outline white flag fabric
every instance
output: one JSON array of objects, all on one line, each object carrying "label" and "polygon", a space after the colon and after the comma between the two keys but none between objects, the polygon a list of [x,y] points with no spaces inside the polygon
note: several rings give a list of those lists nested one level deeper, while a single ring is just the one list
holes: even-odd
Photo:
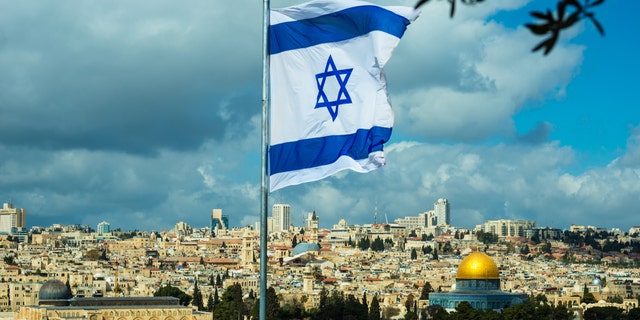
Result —
[{"label": "white flag fabric", "polygon": [[318,0],[287,8],[272,10],[270,15],[269,42],[271,111],[270,116],[270,144],[269,148],[270,190],[274,191],[284,187],[322,179],[342,170],[349,169],[359,172],[368,172],[385,165],[383,144],[390,139],[393,123],[393,114],[386,90],[386,83],[382,69],[410,23],[417,18],[418,12],[409,7],[384,7],[357,0]]}]

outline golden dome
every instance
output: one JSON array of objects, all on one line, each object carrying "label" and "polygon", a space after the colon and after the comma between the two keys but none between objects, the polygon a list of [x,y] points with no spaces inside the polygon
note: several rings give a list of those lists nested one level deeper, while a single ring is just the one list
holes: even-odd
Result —
[{"label": "golden dome", "polygon": [[495,263],[489,256],[481,252],[473,252],[466,257],[465,257],[459,265],[457,270],[456,279],[499,279],[500,277],[497,265]]}]

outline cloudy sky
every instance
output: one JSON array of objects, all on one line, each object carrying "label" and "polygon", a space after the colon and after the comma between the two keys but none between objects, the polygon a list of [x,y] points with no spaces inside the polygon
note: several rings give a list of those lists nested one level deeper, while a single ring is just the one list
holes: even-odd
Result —
[{"label": "cloudy sky", "polygon": [[[230,1],[155,1],[152,5],[143,1],[0,1],[0,200],[28,210],[27,225],[88,224],[94,227],[103,219],[124,230],[167,230],[180,220],[197,227],[206,226],[213,208],[221,208],[235,227],[259,222],[261,82],[261,1],[238,0]],[[545,10],[553,1],[495,0],[473,7],[459,7],[453,20],[449,18],[447,1],[431,1],[405,35],[385,69],[396,120],[392,140],[386,146],[387,166],[370,174],[343,172],[321,181],[285,188],[270,194],[270,203],[282,202],[291,204],[293,223],[301,226],[303,214],[316,210],[322,227],[330,227],[342,217],[352,224],[371,223],[377,206],[378,222],[428,211],[439,197],[451,202],[452,224],[468,228],[492,219],[531,219],[540,225],[567,229],[571,223],[624,229],[640,224],[640,101],[637,90],[640,20],[636,19],[640,1],[609,0],[595,11],[607,34],[602,38],[588,21],[569,30],[549,56],[529,52],[540,40],[523,27],[531,10]],[[386,5],[412,5],[416,2],[388,0],[374,2]],[[272,7],[285,7],[297,2],[272,0]]]}]

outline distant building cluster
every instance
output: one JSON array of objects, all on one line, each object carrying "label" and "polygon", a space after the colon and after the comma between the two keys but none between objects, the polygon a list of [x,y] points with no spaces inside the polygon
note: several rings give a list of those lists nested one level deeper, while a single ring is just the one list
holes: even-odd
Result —
[{"label": "distant building cluster", "polygon": [[[269,239],[267,249],[268,286],[275,289],[282,305],[293,303],[306,310],[318,309],[323,292],[340,291],[347,296],[366,297],[368,305],[377,298],[382,313],[394,314],[401,319],[410,312],[425,312],[437,307],[453,312],[464,301],[475,309],[502,310],[542,294],[552,306],[565,306],[579,319],[590,307],[613,306],[627,312],[638,307],[640,292],[640,227],[633,227],[628,234],[617,229],[605,230],[591,226],[571,225],[570,231],[538,226],[535,221],[502,219],[486,221],[472,230],[451,226],[451,208],[447,199],[441,198],[433,203],[433,210],[396,220],[392,223],[377,221],[377,211],[372,214],[372,223],[350,224],[344,217],[330,228],[320,228],[320,214],[314,210],[305,214],[301,225],[296,226],[291,219],[291,205],[284,203],[274,203],[268,221]],[[196,228],[181,220],[170,230],[156,232],[112,230],[109,222],[101,221],[93,231],[89,226],[55,224],[48,227],[32,227],[30,231],[20,230],[17,222],[11,222],[11,231],[0,236],[0,317],[24,320],[73,318],[94,319],[211,319],[213,313],[206,311],[206,304],[218,297],[231,285],[240,285],[246,298],[260,291],[260,226],[232,227],[221,209],[212,209],[210,226]],[[196,286],[204,304],[181,305],[175,298],[154,297],[155,292],[169,285],[195,297]],[[599,238],[571,245],[561,241],[567,231],[583,239],[598,232]],[[5,203],[2,214],[25,217],[26,211]],[[481,233],[494,235],[499,241],[488,243],[478,241]],[[609,246],[622,243],[614,252],[596,249],[596,245]]]},{"label": "distant building cluster", "polygon": [[500,237],[524,237],[527,230],[532,230],[536,228],[536,224],[535,221],[519,220],[510,220],[502,219],[498,220],[487,221],[479,228],[482,230],[489,233],[494,234]]},{"label": "distant building cluster", "polygon": [[436,226],[445,227],[450,226],[450,217],[451,215],[449,201],[443,198],[439,198],[433,205],[433,210],[418,214],[417,216],[407,216],[394,220],[394,223],[409,229],[431,228]]}]

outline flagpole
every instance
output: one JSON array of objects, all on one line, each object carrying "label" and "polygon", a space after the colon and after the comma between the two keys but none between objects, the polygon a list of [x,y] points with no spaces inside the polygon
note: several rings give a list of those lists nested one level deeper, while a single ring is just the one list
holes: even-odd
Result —
[{"label": "flagpole", "polygon": [[262,141],[261,146],[261,207],[260,240],[260,284],[259,317],[260,320],[266,320],[267,292],[267,249],[268,227],[267,219],[268,207],[268,154],[269,132],[269,54],[268,50],[269,46],[269,35],[268,30],[270,23],[270,0],[263,0],[263,30],[262,45],[263,53],[262,106]]}]

